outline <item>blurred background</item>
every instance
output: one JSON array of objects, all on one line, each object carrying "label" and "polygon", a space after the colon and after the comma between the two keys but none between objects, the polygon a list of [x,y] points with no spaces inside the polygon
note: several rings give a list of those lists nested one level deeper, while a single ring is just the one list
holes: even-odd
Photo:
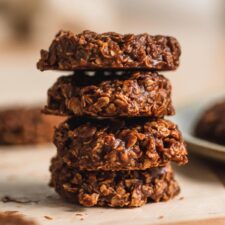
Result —
[{"label": "blurred background", "polygon": [[70,0],[66,1],[62,0],[0,0],[0,105],[16,103],[28,103],[44,102],[46,98],[46,91],[61,73],[48,71],[49,72],[42,73],[36,69],[36,63],[39,58],[39,52],[41,48],[48,48],[51,41],[59,29],[71,30],[76,33],[85,29],[89,29],[98,32],[114,31],[124,33],[138,33],[147,32],[151,34],[164,34],[174,36],[178,39],[182,47],[181,67],[176,71],[163,73],[172,80],[174,90],[173,95],[175,105],[180,106],[218,92],[224,90],[225,84],[225,1],[221,0],[191,0],[187,1],[181,0],[171,0],[167,1],[157,0],[113,0],[109,1],[101,0]]}]

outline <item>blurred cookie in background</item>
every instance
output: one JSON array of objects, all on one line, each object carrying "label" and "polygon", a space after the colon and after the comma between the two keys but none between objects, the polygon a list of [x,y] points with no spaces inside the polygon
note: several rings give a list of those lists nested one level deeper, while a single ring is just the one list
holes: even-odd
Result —
[{"label": "blurred cookie in background", "polygon": [[4,212],[0,212],[0,224],[3,225],[37,225],[37,223],[35,221],[25,218],[25,216],[17,213],[17,211],[6,211]]},{"label": "blurred cookie in background", "polygon": [[54,129],[59,123],[63,121],[62,117],[43,115],[41,112],[41,107],[30,107],[30,108],[22,106],[16,106],[12,107],[5,108],[0,110],[0,145],[17,145],[38,144],[52,142],[53,135]]},{"label": "blurred cookie in background", "polygon": [[211,141],[216,143],[225,145],[225,98],[224,100],[217,103],[211,106],[203,112],[197,124],[195,129],[195,133],[197,137]]},{"label": "blurred cookie in background", "polygon": [[25,0],[16,1],[14,0],[1,0],[0,3],[0,15],[2,28],[1,26],[1,32],[4,32],[4,34],[1,34],[5,39],[6,42],[8,38],[11,41],[15,40],[20,41],[25,41],[29,40],[32,36],[35,28],[35,20],[38,15],[38,14],[42,9],[43,1],[41,0],[31,0],[33,1]]}]

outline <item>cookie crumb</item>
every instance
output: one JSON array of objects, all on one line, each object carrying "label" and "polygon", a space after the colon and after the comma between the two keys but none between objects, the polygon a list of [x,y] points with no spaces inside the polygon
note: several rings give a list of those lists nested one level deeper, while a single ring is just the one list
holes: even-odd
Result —
[{"label": "cookie crumb", "polygon": [[158,219],[163,219],[165,217],[161,215],[161,216],[158,217]]},{"label": "cookie crumb", "polygon": [[179,198],[179,200],[183,200],[185,198],[183,196]]},{"label": "cookie crumb", "polygon": [[44,216],[45,219],[49,220],[53,220],[53,218],[49,216]]}]

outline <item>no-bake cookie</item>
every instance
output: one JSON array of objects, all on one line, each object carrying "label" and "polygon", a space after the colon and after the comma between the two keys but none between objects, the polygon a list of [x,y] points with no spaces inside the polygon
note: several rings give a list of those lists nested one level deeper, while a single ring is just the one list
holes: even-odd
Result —
[{"label": "no-bake cookie", "polygon": [[179,164],[183,164],[187,163],[187,152],[180,132],[175,124],[165,119],[149,119],[142,118],[126,120],[98,120],[87,118],[71,118],[63,123],[56,129],[55,134],[54,142],[57,148],[58,154],[68,166],[84,170],[142,170],[153,167],[165,165],[169,161],[173,161]]},{"label": "no-bake cookie", "polygon": [[41,50],[41,57],[37,65],[38,69],[42,70],[64,70],[73,71],[79,69],[91,70],[100,69],[112,69],[159,70],[175,70],[179,64],[179,59],[181,52],[180,46],[177,40],[172,37],[159,35],[153,36],[146,33],[137,35],[131,34],[126,34],[124,35],[113,32],[99,34],[91,31],[85,31],[79,34],[75,34],[68,31],[60,31],[55,37],[50,46],[48,51],[44,50]]},{"label": "no-bake cookie", "polygon": [[225,101],[221,101],[221,102],[215,104],[211,106],[201,115],[199,120],[196,126],[195,131],[196,136],[210,141],[225,145]]},{"label": "no-bake cookie", "polygon": [[179,193],[179,187],[174,178],[173,172],[170,165],[160,168],[155,168],[142,171],[119,171],[115,172],[109,171],[81,171],[70,168],[65,164],[64,164],[60,158],[54,158],[50,169],[52,174],[51,184],[60,195],[68,201],[80,204],[87,207],[96,206],[123,207],[137,207],[149,202],[156,202],[169,200]]},{"label": "no-bake cookie", "polygon": [[36,107],[30,108],[20,107],[14,106],[16,107],[11,107],[0,110],[0,145],[11,145],[32,144],[36,144],[48,142],[51,142],[53,137],[54,127],[64,120],[60,117],[41,115],[41,108]]},{"label": "no-bake cookie", "polygon": [[48,91],[48,103],[43,112],[50,114],[63,115],[84,116],[86,115],[94,117],[119,117],[123,116],[128,117],[147,116],[158,117],[162,117],[165,115],[173,115],[175,112],[172,105],[171,94],[171,83],[164,77],[154,72],[127,72],[121,75],[115,75],[116,72],[104,72],[102,71],[94,72],[93,76],[89,76],[84,72],[80,71],[73,75],[60,77],[57,81]]}]

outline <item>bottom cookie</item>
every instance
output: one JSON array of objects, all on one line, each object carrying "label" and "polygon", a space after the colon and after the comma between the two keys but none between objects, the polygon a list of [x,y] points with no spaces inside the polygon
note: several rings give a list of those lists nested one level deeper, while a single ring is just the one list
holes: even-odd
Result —
[{"label": "bottom cookie", "polygon": [[55,188],[56,192],[68,201],[80,204],[87,207],[96,206],[123,207],[136,207],[141,206],[148,202],[156,202],[169,200],[179,193],[180,189],[175,179],[171,166],[169,165],[159,168],[154,168],[143,171],[80,171],[70,168],[62,162],[62,160],[56,157],[52,160],[52,164],[50,168],[52,175],[50,185]]}]

